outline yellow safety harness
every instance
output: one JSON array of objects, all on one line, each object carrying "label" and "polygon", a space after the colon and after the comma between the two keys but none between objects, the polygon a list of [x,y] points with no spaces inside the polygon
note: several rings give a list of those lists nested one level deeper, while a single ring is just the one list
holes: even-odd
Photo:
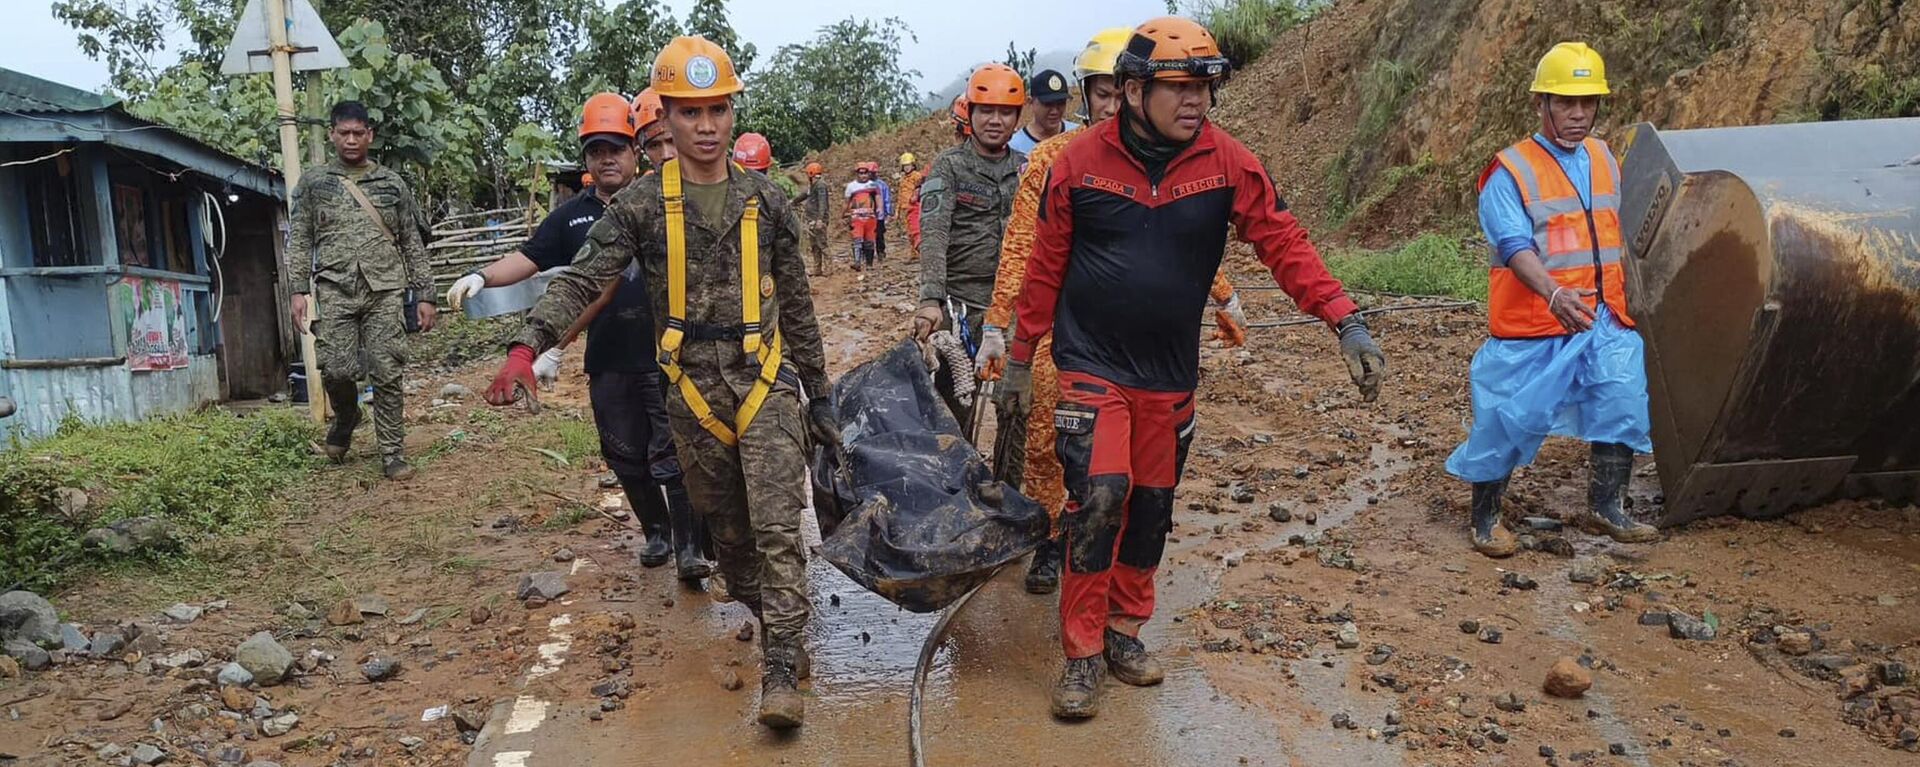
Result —
[{"label": "yellow safety harness", "polygon": [[777,330],[769,342],[763,343],[761,328],[760,264],[758,228],[759,198],[748,198],[740,224],[741,247],[742,345],[745,353],[757,355],[761,363],[759,377],[744,398],[731,426],[715,415],[712,408],[679,366],[680,350],[686,335],[686,280],[685,203],[678,160],[668,160],[660,170],[667,223],[669,314],[660,342],[659,363],[701,425],[726,446],[735,446],[762,407],[775,384],[782,362],[781,338]]}]

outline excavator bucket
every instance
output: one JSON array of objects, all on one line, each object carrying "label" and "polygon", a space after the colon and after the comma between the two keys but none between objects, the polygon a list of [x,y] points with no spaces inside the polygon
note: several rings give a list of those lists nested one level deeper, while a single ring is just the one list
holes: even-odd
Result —
[{"label": "excavator bucket", "polygon": [[1664,492],[1663,526],[1724,513],[1769,518],[1840,496],[1877,496],[1905,502],[1920,493],[1920,163],[1920,118],[1672,131],[1636,124],[1617,146],[1623,164],[1623,228],[1629,247],[1629,304],[1646,344],[1656,462]]}]

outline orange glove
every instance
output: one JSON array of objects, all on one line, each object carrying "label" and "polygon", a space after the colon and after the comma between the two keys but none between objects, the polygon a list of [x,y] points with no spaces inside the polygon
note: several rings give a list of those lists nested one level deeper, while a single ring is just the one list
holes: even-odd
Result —
[{"label": "orange glove", "polygon": [[511,405],[523,396],[537,404],[537,383],[533,368],[535,353],[531,347],[517,343],[511,347],[507,359],[487,390],[485,399],[491,404],[497,406]]},{"label": "orange glove", "polygon": [[1245,346],[1247,321],[1238,295],[1235,293],[1215,310],[1214,317],[1217,328],[1212,337],[1222,341],[1229,347],[1240,347]]}]

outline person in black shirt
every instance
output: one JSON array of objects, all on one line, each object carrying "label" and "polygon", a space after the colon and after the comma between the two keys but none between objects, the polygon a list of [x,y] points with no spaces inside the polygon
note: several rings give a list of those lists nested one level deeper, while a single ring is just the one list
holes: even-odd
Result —
[{"label": "person in black shirt", "polygon": [[[560,343],[543,355],[535,368],[543,383],[556,377],[562,350],[583,328],[589,332],[584,364],[590,380],[590,396],[606,462],[620,481],[641,522],[645,542],[638,557],[642,566],[657,567],[674,557],[680,579],[693,582],[711,575],[712,565],[702,554],[707,536],[699,516],[692,511],[666,421],[663,375],[655,359],[653,325],[644,279],[635,268],[613,282]],[[482,288],[517,283],[540,271],[570,264],[614,194],[638,177],[637,112],[618,94],[602,93],[590,98],[584,108],[580,136],[592,186],[555,208],[518,251],[458,280],[447,296],[455,308]]]}]

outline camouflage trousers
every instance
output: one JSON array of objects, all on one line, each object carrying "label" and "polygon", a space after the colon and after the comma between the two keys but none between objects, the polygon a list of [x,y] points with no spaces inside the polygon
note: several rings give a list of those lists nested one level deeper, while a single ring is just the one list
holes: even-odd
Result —
[{"label": "camouflage trousers", "polygon": [[383,456],[398,456],[403,452],[405,432],[402,374],[408,356],[404,331],[404,290],[374,291],[361,282],[354,289],[320,281],[315,284],[314,299],[319,303],[314,331],[321,375],[328,381],[356,381],[364,377],[373,387],[373,416],[379,446]]},{"label": "camouflage trousers", "polygon": [[808,221],[807,226],[807,237],[809,249],[813,259],[815,274],[827,274],[829,262],[829,236],[826,221]]},{"label": "camouflage trousers", "polygon": [[[806,553],[800,525],[807,499],[805,431],[797,388],[786,383],[791,375],[785,373],[735,447],[727,446],[701,426],[675,388],[670,385],[667,406],[670,426],[693,509],[704,517],[729,594],[760,616],[766,641],[801,641],[811,612],[806,587]],[[721,420],[730,423],[746,388],[729,385],[711,372],[688,369],[687,376],[699,383],[699,390]]]}]

